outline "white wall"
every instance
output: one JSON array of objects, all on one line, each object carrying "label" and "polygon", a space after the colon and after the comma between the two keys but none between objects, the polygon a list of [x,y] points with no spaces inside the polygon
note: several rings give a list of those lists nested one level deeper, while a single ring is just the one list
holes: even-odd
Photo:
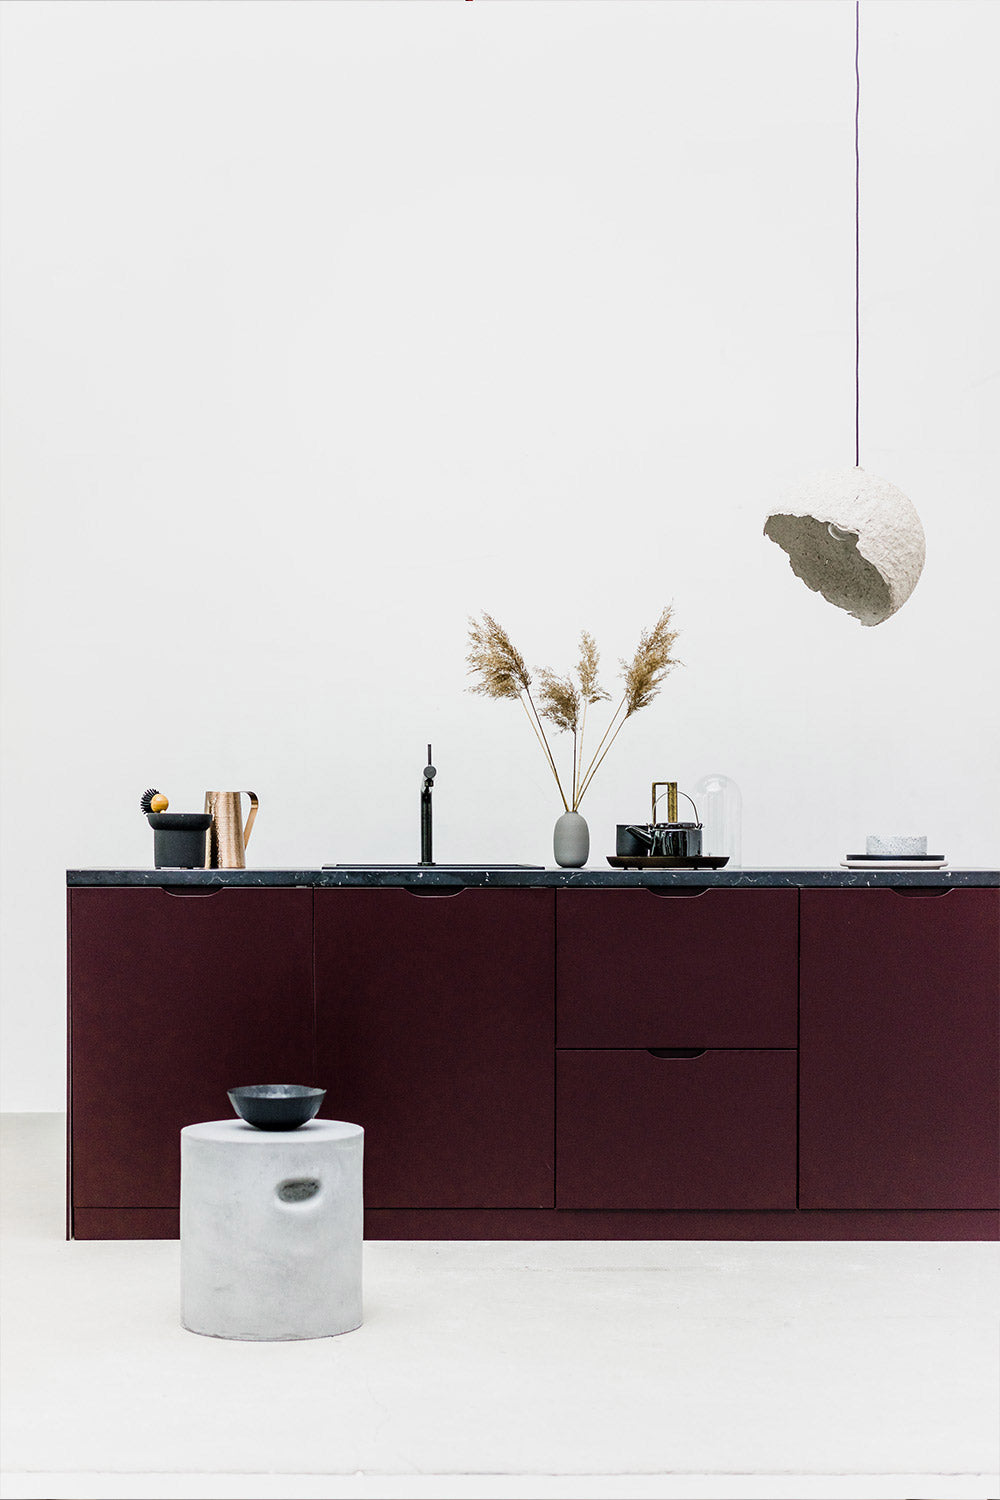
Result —
[{"label": "white wall", "polygon": [[65,868],[151,863],[151,837],[136,802],[147,784],[166,789],[174,809],[200,808],[205,788],[253,786],[262,801],[250,862],[268,866],[418,857],[418,783],[427,739],[435,743],[437,857],[549,862],[557,798],[519,709],[466,694],[465,617],[487,608],[505,623],[531,663],[570,664],[581,626],[595,632],[610,670],[672,599],[685,666],[622,735],[585,804],[600,866],[618,821],[643,815],[651,779],[727,771],[744,790],[744,864],[834,865],[870,831],[925,831],[956,866],[997,863],[996,695],[990,671],[997,622],[995,65],[1000,9],[989,0],[864,1],[862,465],[910,494],[928,532],[928,564],[912,600],[884,626],[867,630],[805,589],[760,530],[770,499],[798,474],[853,463],[853,4],[615,0],[447,3],[105,3],[8,0],[5,9],[5,476],[4,963],[6,1108],[60,1109],[63,1095]]}]

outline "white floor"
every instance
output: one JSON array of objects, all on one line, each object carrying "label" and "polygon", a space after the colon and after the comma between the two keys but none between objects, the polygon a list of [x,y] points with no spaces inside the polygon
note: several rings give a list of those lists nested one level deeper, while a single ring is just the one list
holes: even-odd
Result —
[{"label": "white floor", "polygon": [[165,1500],[438,1497],[760,1500],[986,1500],[999,1495],[997,1246],[960,1243],[370,1243],[366,1246],[365,1325],[343,1338],[288,1344],[244,1344],[197,1337],[179,1327],[177,1242],[66,1242],[63,1237],[62,1116],[4,1116],[4,1462],[9,1500],[156,1496]]}]

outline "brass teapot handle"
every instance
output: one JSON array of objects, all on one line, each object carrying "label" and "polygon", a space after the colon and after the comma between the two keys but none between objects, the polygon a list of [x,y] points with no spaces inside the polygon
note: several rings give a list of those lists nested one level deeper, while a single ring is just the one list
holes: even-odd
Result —
[{"label": "brass teapot handle", "polygon": [[255,793],[251,791],[244,791],[239,795],[246,795],[250,798],[251,806],[243,831],[243,840],[245,849],[249,841],[250,833],[257,814],[259,804],[258,799]]},{"label": "brass teapot handle", "polygon": [[666,787],[667,805],[667,822],[675,824],[678,820],[678,794],[690,802],[694,813],[696,825],[701,826],[698,810],[694,800],[686,793],[678,791],[678,784],[674,782],[652,782],[652,799],[651,822],[654,826],[657,821],[657,804],[664,794],[657,795],[657,787]]},{"label": "brass teapot handle", "polygon": [[657,820],[657,804],[660,799],[657,795],[657,787],[666,787],[667,805],[667,822],[672,823],[678,822],[678,785],[676,781],[652,782],[652,798],[651,823],[655,824]]}]

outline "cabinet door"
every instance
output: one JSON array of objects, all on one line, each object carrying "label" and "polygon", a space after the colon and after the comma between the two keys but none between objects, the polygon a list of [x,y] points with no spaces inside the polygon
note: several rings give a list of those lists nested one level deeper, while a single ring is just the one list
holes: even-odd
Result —
[{"label": "cabinet door", "polygon": [[801,910],[800,1207],[816,1209],[986,1209],[997,1204],[997,1088],[1000,895],[996,890],[955,888],[942,893],[880,889],[803,891]]},{"label": "cabinet door", "polygon": [[701,891],[636,889],[557,892],[557,982],[558,1046],[569,1048],[627,1047],[792,1048],[797,1047],[797,983],[798,891],[790,889],[753,890],[709,889]]},{"label": "cabinet door", "polygon": [[207,893],[177,887],[177,894],[162,888],[73,888],[70,893],[71,1155],[74,1204],[88,1208],[173,1207],[179,1203],[179,1133],[183,1125],[230,1116],[229,1087],[260,1082],[313,1083],[311,939],[311,890],[209,888]]},{"label": "cabinet door", "polygon": [[432,895],[396,889],[316,891],[315,916],[318,1075],[335,1115],[361,1124],[366,1130],[365,1197],[368,1207],[551,1207],[553,1203],[553,891],[465,889]]}]

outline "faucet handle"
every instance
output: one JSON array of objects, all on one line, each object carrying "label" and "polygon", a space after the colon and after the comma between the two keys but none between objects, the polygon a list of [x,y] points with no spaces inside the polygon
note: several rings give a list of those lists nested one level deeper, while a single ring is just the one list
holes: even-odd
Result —
[{"label": "faucet handle", "polygon": [[433,781],[437,773],[436,767],[432,764],[432,746],[428,743],[427,750],[427,765],[425,766],[423,774],[425,783],[429,783]]}]

